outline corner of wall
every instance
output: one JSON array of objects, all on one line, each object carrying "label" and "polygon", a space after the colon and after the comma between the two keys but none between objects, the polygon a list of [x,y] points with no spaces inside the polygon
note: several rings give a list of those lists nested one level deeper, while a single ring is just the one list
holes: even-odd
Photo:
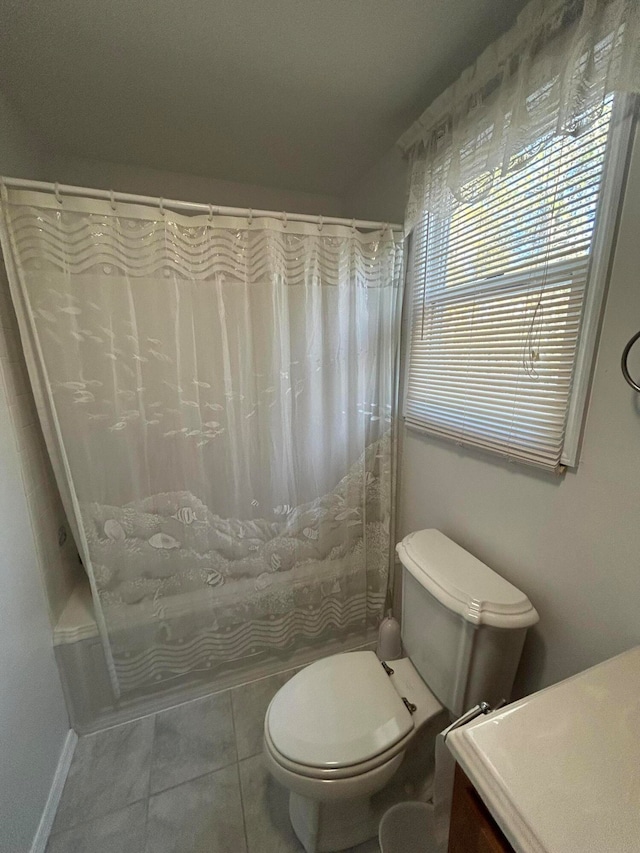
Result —
[{"label": "corner of wall", "polygon": [[344,216],[400,223],[403,222],[406,198],[407,176],[407,163],[397,146],[393,146],[345,195],[343,199]]},{"label": "corner of wall", "polygon": [[[0,275],[0,504],[1,508],[0,563],[3,568],[3,593],[0,603],[0,670],[2,674],[0,689],[0,849],[27,851],[37,839],[42,820],[65,746],[69,739],[69,722],[52,646],[52,633],[39,565],[42,559],[36,539],[40,518],[34,523],[31,508],[37,506],[45,491],[48,475],[33,400],[28,382],[6,279]],[[9,103],[0,95],[0,174],[37,179],[42,175],[43,152],[39,143],[11,110]],[[56,512],[51,511],[52,523]]]},{"label": "corner of wall", "polygon": [[[23,487],[26,498],[40,576],[46,595],[51,625],[55,626],[82,572],[73,543],[69,534],[69,527],[57,488],[38,418],[19,337],[18,326],[0,253],[0,379],[4,386]],[[60,542],[62,527],[66,533],[66,542]]]}]

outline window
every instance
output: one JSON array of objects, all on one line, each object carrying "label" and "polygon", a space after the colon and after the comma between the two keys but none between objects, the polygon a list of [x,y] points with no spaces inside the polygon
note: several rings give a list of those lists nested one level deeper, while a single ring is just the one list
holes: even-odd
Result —
[{"label": "window", "polygon": [[487,198],[471,205],[458,205],[448,217],[426,214],[414,231],[412,245],[412,293],[409,352],[405,391],[404,414],[407,425],[509,457],[549,468],[575,464],[611,244],[632,120],[621,115],[629,112],[622,99],[614,108],[610,97],[599,119],[582,136],[557,138],[519,169],[497,179]]}]

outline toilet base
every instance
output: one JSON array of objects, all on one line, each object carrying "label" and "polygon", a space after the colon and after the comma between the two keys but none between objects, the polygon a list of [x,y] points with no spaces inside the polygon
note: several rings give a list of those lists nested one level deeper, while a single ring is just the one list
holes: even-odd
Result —
[{"label": "toilet base", "polygon": [[[432,797],[435,760],[434,751],[436,734],[448,724],[449,716],[444,710],[417,731],[407,752],[401,753],[382,767],[357,777],[326,781],[299,776],[281,766],[273,757],[267,746],[264,752],[266,766],[277,781],[289,790],[289,816],[294,831],[307,853],[334,853],[359,844],[377,835],[379,822],[387,810],[396,803],[408,800],[426,801]],[[354,792],[360,796],[348,796]]]},{"label": "toilet base", "polygon": [[318,801],[291,791],[289,801],[289,813],[292,826],[306,853],[334,853],[357,845],[377,835],[380,816],[372,806],[371,799],[367,797],[345,800]]}]

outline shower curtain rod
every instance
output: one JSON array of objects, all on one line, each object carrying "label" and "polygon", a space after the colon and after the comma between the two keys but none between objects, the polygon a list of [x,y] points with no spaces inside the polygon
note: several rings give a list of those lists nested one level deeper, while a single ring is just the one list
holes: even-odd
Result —
[{"label": "shower curtain rod", "polygon": [[395,231],[403,231],[402,224],[365,220],[333,217],[246,208],[222,206],[191,202],[97,189],[93,189],[69,185],[7,177],[2,177],[0,180],[5,186],[20,189],[34,190],[52,193],[59,197],[64,195],[102,199],[113,202],[119,201],[182,211],[244,217],[269,217],[289,221],[298,221],[312,223],[350,226],[362,230],[376,230],[382,227],[388,227]]}]

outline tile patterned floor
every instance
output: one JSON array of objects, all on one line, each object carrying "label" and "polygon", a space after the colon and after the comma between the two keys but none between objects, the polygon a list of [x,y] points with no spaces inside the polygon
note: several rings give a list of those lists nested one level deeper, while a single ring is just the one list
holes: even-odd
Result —
[{"label": "tile patterned floor", "polygon": [[[46,849],[48,853],[251,853],[305,853],[289,824],[287,792],[272,779],[263,766],[261,752],[263,719],[269,701],[289,675],[281,674],[176,707],[149,717],[80,738]],[[376,840],[352,849],[356,853],[380,853]]]}]

